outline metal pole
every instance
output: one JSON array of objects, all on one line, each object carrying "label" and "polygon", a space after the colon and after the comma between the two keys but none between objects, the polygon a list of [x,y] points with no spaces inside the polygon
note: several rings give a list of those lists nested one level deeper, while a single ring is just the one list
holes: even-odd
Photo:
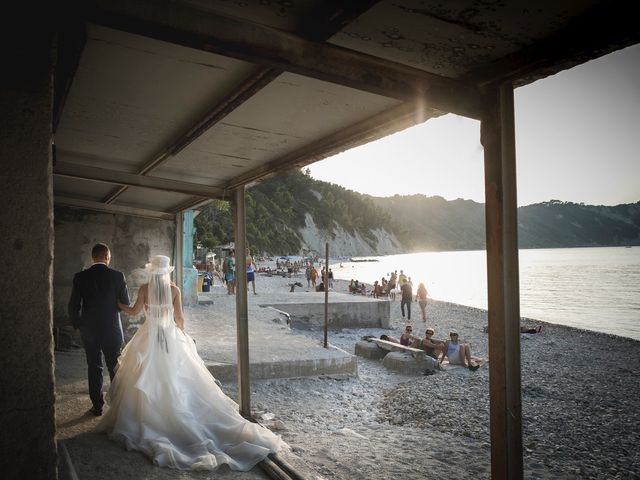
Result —
[{"label": "metal pole", "polygon": [[233,206],[235,233],[236,293],[237,352],[238,376],[238,401],[240,408],[240,414],[246,417],[250,416],[250,386],[249,363],[248,316],[246,261],[246,227],[245,194],[244,186],[240,186],[235,191],[235,199]]},{"label": "metal pole", "polygon": [[481,124],[481,138],[485,154],[485,176],[488,297],[490,377],[491,466],[492,479],[523,479],[522,448],[519,313],[519,299],[515,154],[515,141],[513,89],[509,83],[490,89],[487,96],[490,102]]},{"label": "metal pole", "polygon": [[324,276],[323,280],[324,284],[325,301],[324,316],[324,348],[328,348],[328,299],[329,287],[328,283],[329,255],[329,244],[330,243],[326,242],[326,256]]}]

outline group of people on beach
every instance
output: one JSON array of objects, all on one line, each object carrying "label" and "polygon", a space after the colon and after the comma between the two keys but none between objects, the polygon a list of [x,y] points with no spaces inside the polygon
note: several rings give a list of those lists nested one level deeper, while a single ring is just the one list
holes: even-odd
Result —
[{"label": "group of people on beach", "polygon": [[422,338],[413,335],[413,330],[411,325],[407,325],[399,340],[389,335],[381,335],[380,339],[417,349],[424,350],[426,354],[437,360],[439,358],[440,365],[447,357],[451,365],[461,365],[466,367],[472,371],[476,371],[480,366],[472,361],[470,345],[459,341],[459,335],[457,331],[452,329],[449,332],[449,339],[445,340],[434,339],[435,329],[431,327],[426,328],[424,337]]},{"label": "group of people on beach", "polygon": [[402,269],[399,274],[396,270],[390,274],[388,282],[383,276],[380,286],[381,292],[387,292],[379,296],[387,295],[391,300],[395,300],[396,294],[400,294],[401,298],[400,306],[402,318],[407,318],[410,322],[411,318],[411,306],[413,301],[417,301],[420,308],[422,321],[426,322],[427,318],[427,313],[426,309],[428,301],[429,294],[424,283],[420,281],[414,298],[413,289],[413,282],[410,276],[406,275]]}]

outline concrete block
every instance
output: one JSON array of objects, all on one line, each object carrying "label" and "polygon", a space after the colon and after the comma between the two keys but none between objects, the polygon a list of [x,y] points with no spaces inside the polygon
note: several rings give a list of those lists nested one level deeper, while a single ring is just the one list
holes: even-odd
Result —
[{"label": "concrete block", "polygon": [[[339,330],[345,328],[389,328],[390,320],[390,309],[389,302],[376,300],[365,301],[361,300],[351,302],[342,300],[330,303],[328,307],[328,328],[332,330]],[[306,301],[297,303],[293,302],[278,304],[270,304],[275,308],[286,312],[290,315],[292,327],[306,329],[324,328],[324,303]]]},{"label": "concrete block", "polygon": [[383,364],[386,368],[406,374],[421,374],[425,372],[425,370],[436,370],[438,367],[438,362],[435,358],[430,357],[423,352],[420,354],[404,352],[390,352],[383,358]]},{"label": "concrete block", "polygon": [[[309,376],[332,375],[340,375],[353,376],[357,375],[357,357],[332,346],[330,355],[320,358],[293,358],[269,361],[258,361],[250,360],[249,368],[251,380],[281,378],[296,378]],[[206,362],[207,369],[217,379],[223,382],[235,381],[237,377],[237,365],[233,363]]]},{"label": "concrete block", "polygon": [[363,340],[357,342],[355,346],[355,354],[364,358],[378,360],[385,357],[388,352],[379,347],[374,343]]}]

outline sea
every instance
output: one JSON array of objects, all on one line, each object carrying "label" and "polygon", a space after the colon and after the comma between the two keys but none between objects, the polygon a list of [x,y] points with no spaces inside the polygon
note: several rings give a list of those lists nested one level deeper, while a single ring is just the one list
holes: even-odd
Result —
[{"label": "sea", "polygon": [[[523,317],[631,338],[640,340],[640,246],[622,247],[536,249],[519,249],[520,291],[520,310]],[[393,271],[402,271],[411,278],[415,290],[420,282],[424,283],[433,299],[487,309],[486,250],[472,251],[430,252],[356,258],[330,264],[335,278],[346,280],[356,279],[369,284],[388,276]]]}]

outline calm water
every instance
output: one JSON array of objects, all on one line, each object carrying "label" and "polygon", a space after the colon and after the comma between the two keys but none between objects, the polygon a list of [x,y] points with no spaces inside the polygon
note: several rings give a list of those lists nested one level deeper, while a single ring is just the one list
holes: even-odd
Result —
[{"label": "calm water", "polygon": [[[585,329],[605,332],[640,340],[640,247],[529,249],[519,251],[520,267],[521,315],[549,322],[573,326]],[[393,270],[402,270],[411,277],[415,288],[420,282],[424,282],[431,296],[435,299],[487,309],[486,251],[465,251],[461,252],[431,252],[374,257],[378,262],[344,262],[331,265],[336,278],[348,280],[354,278],[369,284],[386,276]]]}]

